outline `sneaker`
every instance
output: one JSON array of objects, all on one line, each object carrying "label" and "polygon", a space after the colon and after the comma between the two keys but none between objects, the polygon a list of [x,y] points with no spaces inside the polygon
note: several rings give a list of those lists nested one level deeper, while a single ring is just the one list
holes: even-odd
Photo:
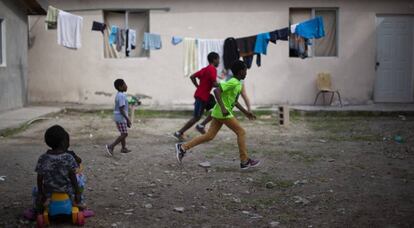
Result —
[{"label": "sneaker", "polygon": [[260,160],[249,159],[246,163],[240,163],[240,166],[242,170],[245,170],[250,168],[250,167],[254,168],[252,167],[256,167],[260,165]]},{"label": "sneaker", "polygon": [[183,134],[181,134],[181,133],[177,131],[178,132],[176,132],[172,135],[177,138],[180,142],[183,142],[184,140]]},{"label": "sneaker", "polygon": [[122,149],[121,148],[121,153],[128,153],[132,151],[126,148]]},{"label": "sneaker", "polygon": [[177,143],[176,145],[175,143],[176,157],[179,163],[181,163],[183,158],[184,157],[186,152],[182,147],[182,143]]},{"label": "sneaker", "polygon": [[113,149],[112,149],[107,145],[105,145],[106,151],[109,156],[113,156]]},{"label": "sneaker", "polygon": [[205,134],[206,133],[205,128],[206,127],[200,124],[197,124],[196,126],[196,130],[198,130],[201,134]]}]

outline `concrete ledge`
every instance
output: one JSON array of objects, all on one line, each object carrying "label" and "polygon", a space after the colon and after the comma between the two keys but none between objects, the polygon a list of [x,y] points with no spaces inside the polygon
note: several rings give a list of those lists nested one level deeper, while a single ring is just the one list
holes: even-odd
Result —
[{"label": "concrete ledge", "polygon": [[60,112],[63,108],[58,107],[32,106],[28,106],[30,107],[26,107],[14,110],[4,112],[0,113],[0,132],[2,132],[8,129],[20,128],[23,124],[27,123],[37,118],[44,116],[48,114]]}]

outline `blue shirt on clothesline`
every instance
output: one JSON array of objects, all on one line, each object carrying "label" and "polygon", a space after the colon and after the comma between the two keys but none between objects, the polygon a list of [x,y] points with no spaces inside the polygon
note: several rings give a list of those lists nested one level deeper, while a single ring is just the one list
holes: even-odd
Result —
[{"label": "blue shirt on clothesline", "polygon": [[266,33],[262,33],[257,35],[256,40],[255,46],[254,48],[254,52],[258,54],[267,54],[267,48],[270,38],[270,33],[268,32]]},{"label": "blue shirt on clothesline", "polygon": [[111,28],[111,32],[109,36],[109,44],[115,44],[116,38],[117,40],[118,27],[116,26],[112,26]]},{"label": "blue shirt on clothesline", "polygon": [[161,39],[160,35],[156,34],[148,33],[144,33],[144,38],[142,46],[145,49],[143,50],[148,50],[161,49],[162,46]]},{"label": "blue shirt on clothesline", "polygon": [[296,27],[295,33],[300,36],[307,39],[311,39],[316,38],[316,39],[321,38],[325,36],[323,18],[319,16],[315,18],[298,24]]}]

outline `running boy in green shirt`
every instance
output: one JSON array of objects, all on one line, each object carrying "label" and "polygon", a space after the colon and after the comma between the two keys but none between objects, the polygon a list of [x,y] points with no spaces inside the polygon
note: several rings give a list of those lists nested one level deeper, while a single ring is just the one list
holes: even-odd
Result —
[{"label": "running boy in green shirt", "polygon": [[213,109],[212,114],[213,119],[207,133],[198,137],[197,137],[186,143],[177,143],[175,147],[177,159],[180,163],[188,150],[198,145],[211,140],[214,138],[222,126],[224,124],[234,132],[236,133],[240,156],[240,165],[241,169],[247,169],[251,167],[255,167],[259,165],[261,161],[252,159],[248,157],[245,139],[245,131],[234,116],[233,109],[235,106],[251,120],[255,120],[256,116],[241,106],[237,101],[241,91],[242,85],[240,81],[245,79],[247,72],[247,68],[244,62],[237,60],[234,63],[231,69],[234,75],[230,80],[220,83],[219,88],[215,89],[214,92],[217,102]]}]

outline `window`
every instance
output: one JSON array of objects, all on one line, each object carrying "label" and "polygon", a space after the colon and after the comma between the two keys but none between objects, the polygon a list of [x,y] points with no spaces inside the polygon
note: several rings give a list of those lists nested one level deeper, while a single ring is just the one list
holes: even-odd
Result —
[{"label": "window", "polygon": [[5,33],[4,29],[5,29],[4,23],[4,19],[0,18],[0,66],[3,65],[5,65],[5,36],[4,38]]},{"label": "window", "polygon": [[[144,37],[144,33],[149,31],[149,15],[148,11],[130,11],[127,10],[123,11],[104,11],[104,21],[107,26],[107,30],[104,37],[104,54],[105,58],[128,58],[145,57],[149,57],[149,51],[144,50],[141,45]],[[123,46],[117,50],[115,45],[109,45],[109,34],[112,26],[117,26],[125,31],[127,29],[132,29],[136,31],[136,42],[135,49],[131,49],[127,54],[126,45],[126,41],[125,41]],[[124,32],[124,38],[126,39],[126,36]]]},{"label": "window", "polygon": [[338,39],[337,32],[338,34],[337,25],[338,21],[337,19],[338,9],[334,8],[290,8],[290,23],[291,25],[319,16],[323,17],[324,24],[325,36],[319,39],[315,39],[308,41],[313,45],[305,45],[305,41],[299,37],[292,35],[289,41],[290,51],[290,57],[307,57],[311,56],[318,57],[323,57],[338,56],[338,45],[337,43]]}]

